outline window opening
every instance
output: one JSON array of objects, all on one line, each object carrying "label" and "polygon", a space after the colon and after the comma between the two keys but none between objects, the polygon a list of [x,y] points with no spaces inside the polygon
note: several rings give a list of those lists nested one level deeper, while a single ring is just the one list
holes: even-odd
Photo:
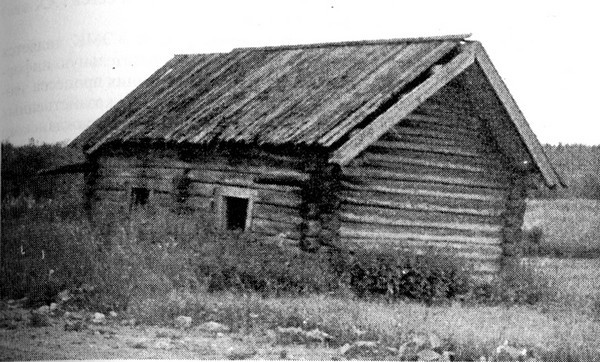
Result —
[{"label": "window opening", "polygon": [[141,188],[135,187],[131,189],[131,205],[133,209],[140,207],[142,207],[148,204],[149,199],[150,195],[150,190],[145,188]]},{"label": "window opening", "polygon": [[246,226],[247,221],[247,217],[248,205],[249,200],[245,198],[234,197],[228,196],[224,196],[225,212],[226,219],[225,221],[225,225],[228,230],[239,230],[244,231]]}]

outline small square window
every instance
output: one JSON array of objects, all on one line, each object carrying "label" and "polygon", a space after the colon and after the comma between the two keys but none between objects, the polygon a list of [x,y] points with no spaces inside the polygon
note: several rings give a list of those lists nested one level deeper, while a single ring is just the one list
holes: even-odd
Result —
[{"label": "small square window", "polygon": [[252,219],[253,205],[256,194],[256,190],[234,187],[228,187],[224,186],[219,188],[215,191],[216,197],[217,214],[219,218],[219,223],[221,228],[227,230],[250,231],[252,228]]},{"label": "small square window", "polygon": [[150,196],[150,190],[146,188],[135,187],[131,189],[131,207],[134,209],[142,207],[148,204]]},{"label": "small square window", "polygon": [[239,230],[244,231],[246,227],[247,219],[248,206],[249,200],[244,198],[224,196],[225,217],[225,221],[224,223],[228,231],[229,230]]}]

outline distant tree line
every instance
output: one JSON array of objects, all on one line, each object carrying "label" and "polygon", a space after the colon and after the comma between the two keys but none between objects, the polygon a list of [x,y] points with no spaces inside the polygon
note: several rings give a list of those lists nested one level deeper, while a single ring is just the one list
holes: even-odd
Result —
[{"label": "distant tree line", "polygon": [[1,188],[1,200],[22,196],[38,199],[43,198],[53,198],[57,196],[63,196],[65,192],[81,192],[77,189],[81,186],[82,176],[75,174],[52,176],[41,176],[37,174],[40,170],[53,168],[59,166],[79,162],[83,160],[81,152],[59,143],[55,144],[36,144],[35,140],[31,139],[28,145],[16,146],[7,141],[1,142],[1,168],[0,172]]},{"label": "distant tree line", "polygon": [[[62,144],[36,144],[32,139],[28,145],[16,146],[4,140],[1,145],[1,196],[3,200],[9,197],[26,196],[36,198],[54,198],[58,193],[71,192],[77,192],[81,185],[82,179],[81,175],[38,176],[40,170],[83,161],[83,156],[80,151],[67,147]],[[544,148],[551,161],[568,185],[567,189],[548,190],[545,186],[531,192],[531,196],[538,198],[569,198],[574,197],[600,199],[600,145],[593,146],[579,145],[551,145],[545,144]]]},{"label": "distant tree line", "polygon": [[576,144],[570,145],[564,145],[559,143],[558,145],[544,145],[544,149],[550,160],[560,174],[567,185],[566,189],[549,190],[545,187],[541,187],[532,193],[532,196],[538,198],[568,198],[572,197],[600,199],[600,145],[590,146]]}]

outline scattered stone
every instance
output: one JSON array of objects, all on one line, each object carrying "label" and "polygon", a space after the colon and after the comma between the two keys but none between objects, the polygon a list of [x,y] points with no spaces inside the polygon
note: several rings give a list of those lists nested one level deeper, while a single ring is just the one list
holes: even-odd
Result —
[{"label": "scattered stone", "polygon": [[176,327],[183,328],[190,328],[192,324],[192,317],[186,316],[179,316],[175,318],[175,323]]},{"label": "scattered stone", "polygon": [[508,340],[505,340],[504,343],[496,348],[496,353],[498,358],[501,359],[522,360],[528,357],[527,349],[518,349],[514,347],[509,345]]},{"label": "scattered stone", "polygon": [[430,333],[429,336],[429,347],[434,350],[438,349],[442,347],[443,343],[440,337],[433,333]]},{"label": "scattered stone", "polygon": [[424,349],[417,353],[417,357],[419,361],[427,361],[425,362],[434,361],[439,361],[442,357],[443,356],[436,352],[431,349]]},{"label": "scattered stone", "polygon": [[59,293],[58,293],[57,297],[58,301],[63,302],[65,302],[71,299],[71,293],[68,291],[70,290],[64,290]]},{"label": "scattered stone", "polygon": [[141,341],[136,341],[138,342],[133,342],[131,345],[132,348],[137,349],[146,349],[148,348],[147,344]]},{"label": "scattered stone", "polygon": [[256,349],[252,347],[248,346],[242,346],[240,347],[232,347],[228,349],[227,354],[227,358],[231,360],[239,360],[248,359],[254,357],[257,353]]},{"label": "scattered stone", "polygon": [[118,315],[115,311],[111,311],[110,310],[109,315],[111,318],[115,318],[119,316]]},{"label": "scattered stone", "polygon": [[429,336],[426,334],[422,333],[418,333],[413,336],[411,341],[414,343],[418,351],[419,350],[424,349],[428,344],[430,340]]},{"label": "scattered stone", "polygon": [[106,317],[103,313],[95,312],[93,316],[91,322],[95,324],[104,324],[106,321]]},{"label": "scattered stone", "polygon": [[74,320],[84,320],[85,318],[85,317],[82,313],[78,312],[70,312],[68,311],[64,313],[64,318]]},{"label": "scattered stone", "polygon": [[306,331],[300,328],[294,327],[282,328],[284,327],[278,327],[276,333],[276,341],[281,344],[302,344],[321,343],[329,341],[332,339],[332,336],[318,329],[314,329],[309,331]]},{"label": "scattered stone", "polygon": [[125,319],[120,322],[121,325],[124,326],[129,326],[133,327],[137,324],[137,320],[133,318],[129,319]]},{"label": "scattered stone", "polygon": [[351,344],[347,344],[343,346],[340,350],[341,355],[345,358],[352,359],[384,359],[393,356],[397,355],[398,350],[386,347],[377,342],[371,341],[358,341]]},{"label": "scattered stone", "polygon": [[155,343],[155,348],[165,350],[169,350],[173,348],[173,346],[170,342],[170,341],[163,339],[161,339]]},{"label": "scattered stone", "polygon": [[51,322],[50,317],[47,312],[40,312],[36,310],[35,310],[31,312],[31,318],[30,322],[32,326],[37,327],[50,326]]},{"label": "scattered stone", "polygon": [[200,324],[198,327],[199,330],[207,332],[216,333],[226,333],[230,331],[230,328],[226,325],[217,322],[211,321]]},{"label": "scattered stone", "polygon": [[313,329],[313,330],[306,332],[305,331],[306,341],[309,342],[316,342],[321,343],[332,340],[332,336],[318,329]]},{"label": "scattered stone", "polygon": [[65,321],[64,330],[67,331],[80,331],[86,328],[82,320],[67,320]]},{"label": "scattered stone", "polygon": [[35,312],[42,314],[48,314],[50,311],[50,307],[46,305],[45,305],[36,309]]}]

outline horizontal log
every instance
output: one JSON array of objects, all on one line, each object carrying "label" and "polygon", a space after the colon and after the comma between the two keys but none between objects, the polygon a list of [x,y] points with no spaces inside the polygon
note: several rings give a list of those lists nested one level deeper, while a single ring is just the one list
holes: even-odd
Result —
[{"label": "horizontal log", "polygon": [[486,172],[475,172],[468,170],[462,170],[454,168],[445,168],[438,165],[418,165],[414,164],[372,160],[366,160],[362,166],[349,166],[352,167],[361,167],[375,169],[379,169],[383,171],[398,172],[423,176],[438,176],[451,177],[476,181],[502,183],[508,186],[510,178],[510,174],[497,171],[489,170]]},{"label": "horizontal log", "polygon": [[382,136],[382,139],[387,140],[395,140],[395,137],[405,135],[410,135],[426,137],[443,140],[452,140],[456,142],[463,142],[467,143],[473,141],[473,139],[477,139],[477,132],[455,132],[449,127],[445,127],[441,129],[433,129],[424,127],[417,121],[410,121],[408,118],[402,121],[389,132]]},{"label": "horizontal log", "polygon": [[341,181],[342,188],[357,191],[377,192],[404,195],[424,196],[445,199],[452,199],[469,200],[505,204],[505,197],[504,193],[486,194],[466,193],[472,190],[466,189],[453,190],[441,189],[442,190],[419,188],[421,184],[417,183],[412,185],[408,185],[402,184],[398,185],[388,182],[353,183],[345,181]]},{"label": "horizontal log", "polygon": [[141,177],[110,176],[103,176],[96,180],[96,188],[101,189],[118,189],[125,190],[129,187],[141,187],[164,192],[173,192],[173,185],[171,180],[165,179]]},{"label": "horizontal log", "polygon": [[458,185],[487,188],[500,190],[504,190],[509,186],[504,183],[498,182],[477,180],[463,177],[447,177],[440,175],[426,175],[414,174],[397,171],[382,170],[374,167],[344,167],[342,170],[344,176],[350,179],[350,181],[359,181],[364,178],[397,180],[402,181],[413,181],[444,184],[449,185]]},{"label": "horizontal log", "polygon": [[293,193],[276,191],[274,190],[268,190],[262,189],[261,191],[260,189],[257,197],[256,202],[264,204],[274,205],[278,205],[296,208],[300,206],[302,202],[301,197]]},{"label": "horizontal log", "polygon": [[254,217],[252,220],[252,227],[251,225],[252,232],[275,236],[281,235],[281,237],[299,240],[300,238],[300,234],[296,226],[292,224],[281,222],[277,222],[270,220]]},{"label": "horizontal log", "polygon": [[296,225],[301,225],[302,219],[299,215],[297,209],[287,207],[270,205],[268,204],[255,203],[253,210],[253,217],[265,219],[275,221],[283,220],[287,223],[295,224]]},{"label": "horizontal log", "polygon": [[404,234],[424,235],[438,237],[466,237],[483,238],[487,240],[495,240],[499,244],[501,240],[501,234],[498,232],[486,232],[475,230],[442,228],[438,227],[413,225],[409,223],[402,225],[371,223],[366,222],[362,223],[350,221],[342,221],[340,228],[345,228],[346,230],[358,232],[371,232],[376,233],[406,235]]},{"label": "horizontal log", "polygon": [[372,188],[358,188],[350,189],[346,188],[338,193],[341,200],[345,200],[348,197],[357,199],[368,198],[372,198],[378,200],[384,200],[404,202],[415,205],[424,204],[428,204],[455,209],[480,210],[505,210],[505,203],[503,199],[485,200],[470,199],[457,197],[443,197],[443,193],[431,194],[412,192],[394,192],[396,189],[381,187],[377,191]]},{"label": "horizontal log", "polygon": [[479,236],[441,235],[434,235],[421,233],[399,232],[385,232],[373,230],[358,230],[350,228],[345,225],[341,225],[339,232],[341,238],[366,239],[372,239],[417,240],[429,242],[440,242],[474,244],[496,245],[500,245],[502,241],[498,238]]},{"label": "horizontal log", "polygon": [[490,233],[496,235],[503,229],[500,225],[480,224],[452,222],[431,222],[421,221],[399,218],[382,217],[377,215],[372,215],[360,213],[346,212],[340,212],[340,220],[359,224],[363,224],[391,226],[401,226],[418,228],[431,229],[449,230],[464,231],[472,233]]},{"label": "horizontal log", "polygon": [[373,215],[390,218],[399,218],[423,222],[465,223],[472,224],[495,225],[505,225],[501,216],[491,216],[469,215],[453,213],[404,209],[397,209],[386,207],[363,205],[358,205],[341,202],[338,213],[347,212],[361,214]]},{"label": "horizontal log", "polygon": [[[493,152],[493,148],[491,148],[489,144],[484,143],[480,137],[476,136],[472,136],[471,138],[461,137],[460,138],[447,136],[443,138],[431,137],[423,132],[410,132],[408,128],[398,128],[390,131],[380,138],[380,141],[395,142],[402,142],[427,145],[434,147],[455,147],[474,152],[485,154]],[[411,131],[421,131],[418,129],[412,128]]]},{"label": "horizontal log", "polygon": [[[466,171],[476,173],[488,173],[490,172],[501,173],[502,170],[494,169],[493,168],[480,165],[473,165],[457,163],[440,160],[421,158],[408,157],[399,155],[381,154],[369,152],[365,152],[363,157],[366,164],[381,165],[391,167],[398,167],[402,165],[408,165],[425,166],[433,168]],[[382,161],[379,163],[374,161]]]},{"label": "horizontal log", "polygon": [[185,204],[190,207],[203,210],[206,211],[212,212],[214,209],[214,202],[212,198],[210,198],[199,196],[191,196],[186,199],[186,200]]},{"label": "horizontal log", "polygon": [[441,162],[478,167],[482,167],[504,171],[504,172],[508,171],[507,164],[502,161],[499,154],[492,153],[478,158],[452,154],[432,153],[422,151],[395,149],[371,146],[364,152],[355,159],[359,161],[363,160],[363,155],[375,154],[402,157],[414,159],[423,160],[434,162]]},{"label": "horizontal log", "polygon": [[429,202],[412,203],[406,201],[402,198],[394,198],[382,196],[374,193],[343,193],[341,199],[343,203],[367,206],[376,206],[402,210],[409,210],[427,212],[433,212],[481,216],[499,217],[503,211],[502,209],[487,208],[467,208],[449,207],[442,205]]}]

